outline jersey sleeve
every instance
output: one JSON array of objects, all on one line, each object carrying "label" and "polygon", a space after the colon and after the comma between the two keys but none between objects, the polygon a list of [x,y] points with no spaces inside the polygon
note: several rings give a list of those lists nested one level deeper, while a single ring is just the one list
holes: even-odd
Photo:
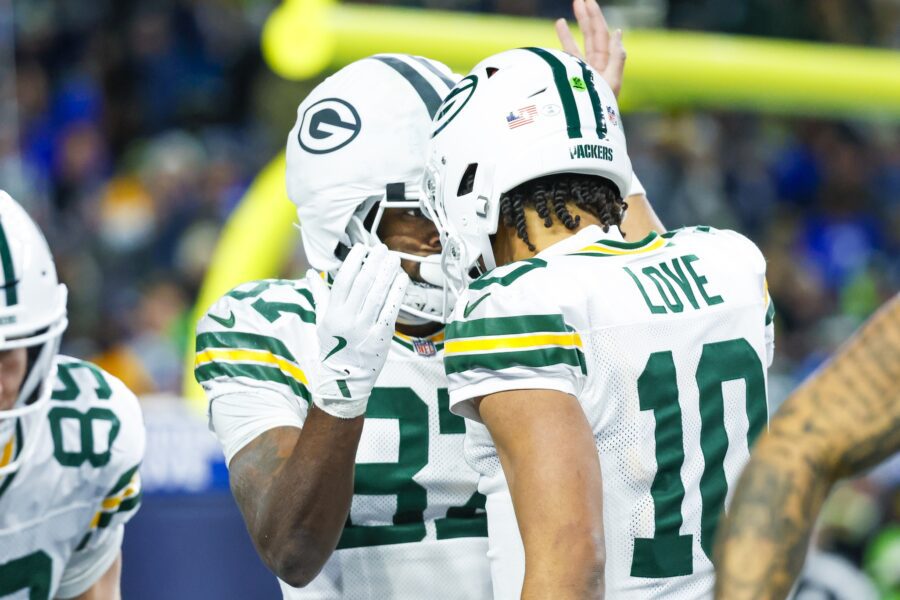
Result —
[{"label": "jersey sleeve", "polygon": [[775,307],[769,294],[766,276],[766,261],[762,252],[756,244],[742,234],[729,230],[712,230],[715,234],[720,236],[735,248],[734,255],[741,259],[747,269],[757,278],[759,293],[765,311],[764,323],[765,331],[766,363],[767,367],[771,366],[774,356],[774,342],[775,332],[774,327]]},{"label": "jersey sleeve", "polygon": [[[99,373],[111,392],[108,398],[94,404],[94,409],[111,411],[115,417],[112,427],[118,429],[109,452],[109,460],[102,466],[105,483],[94,515],[88,528],[65,567],[57,595],[61,598],[75,597],[87,590],[104,575],[119,555],[124,534],[125,525],[137,512],[140,506],[142,493],[140,471],[146,444],[143,420],[139,402],[132,392],[120,381],[111,375],[87,363],[81,363],[78,367],[87,366],[94,372]],[[74,377],[84,376],[83,371]]]},{"label": "jersey sleeve", "polygon": [[195,377],[205,391],[209,404],[209,426],[222,446],[227,462],[242,448],[265,431],[282,426],[303,427],[311,398],[306,370],[309,364],[305,356],[317,356],[318,341],[315,332],[315,313],[311,294],[301,281],[265,280],[239,286],[219,299],[198,323],[196,342]]},{"label": "jersey sleeve", "polygon": [[581,337],[549,294],[535,293],[549,284],[549,279],[530,272],[545,267],[544,260],[534,259],[528,262],[507,265],[474,282],[460,299],[446,333],[444,364],[448,378],[451,408],[453,413],[481,422],[473,403],[476,399],[493,393],[517,389],[552,389],[577,396],[586,376],[586,366]]}]

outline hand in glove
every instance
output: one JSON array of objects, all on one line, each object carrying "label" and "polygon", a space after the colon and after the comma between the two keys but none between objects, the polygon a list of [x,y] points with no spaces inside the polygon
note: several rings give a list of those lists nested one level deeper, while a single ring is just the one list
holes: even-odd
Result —
[{"label": "hand in glove", "polygon": [[367,253],[364,245],[358,244],[352,248],[340,268],[330,289],[317,272],[311,270],[307,272],[306,279],[315,299],[317,331],[320,351],[318,364],[313,374],[312,389],[313,402],[321,409],[338,418],[353,418],[364,414],[369,396],[387,358],[401,302],[409,281],[408,276],[401,270],[399,257],[389,253],[386,246],[379,244]]}]

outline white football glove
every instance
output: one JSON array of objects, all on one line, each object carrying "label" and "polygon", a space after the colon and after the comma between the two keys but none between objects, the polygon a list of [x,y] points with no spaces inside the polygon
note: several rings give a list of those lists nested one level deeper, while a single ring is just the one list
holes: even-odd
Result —
[{"label": "white football glove", "polygon": [[400,259],[381,244],[371,249],[366,257],[366,248],[360,243],[352,248],[340,268],[330,289],[318,273],[313,270],[307,272],[306,278],[315,300],[317,330],[320,352],[312,383],[313,402],[321,409],[334,416],[347,419],[365,414],[368,399],[387,358],[399,309],[410,278],[400,268]]}]

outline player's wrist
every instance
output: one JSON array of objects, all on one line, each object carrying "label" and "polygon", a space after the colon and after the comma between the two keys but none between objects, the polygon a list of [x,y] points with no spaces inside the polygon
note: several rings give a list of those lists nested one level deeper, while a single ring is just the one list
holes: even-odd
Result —
[{"label": "player's wrist", "polygon": [[644,187],[638,178],[636,173],[632,172],[632,176],[630,185],[629,190],[629,196],[638,195],[642,195],[646,196],[646,191]]},{"label": "player's wrist", "polygon": [[351,419],[365,414],[367,403],[373,387],[374,381],[366,377],[361,378],[353,376],[349,369],[335,370],[323,365],[318,374],[317,381],[312,391],[312,400],[317,407],[331,415],[343,419]]}]

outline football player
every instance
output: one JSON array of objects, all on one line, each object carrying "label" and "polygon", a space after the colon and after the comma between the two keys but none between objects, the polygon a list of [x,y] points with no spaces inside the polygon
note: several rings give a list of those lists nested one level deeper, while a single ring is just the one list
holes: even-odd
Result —
[{"label": "football player", "polygon": [[[765,600],[785,598],[802,567],[814,521],[831,488],[841,478],[857,475],[900,450],[900,293],[878,311],[840,351],[831,362],[815,373],[789,398],[772,419],[770,430],[761,437],[736,489],[734,500],[716,545],[718,575],[716,585],[716,598]],[[858,591],[840,593],[836,587],[829,598],[867,598]],[[827,579],[814,571],[805,578],[824,582],[821,587],[830,588]]]},{"label": "football player", "polygon": [[494,592],[496,598],[597,598],[606,590],[612,598],[706,598],[713,593],[714,569],[710,557],[718,517],[753,442],[767,422],[766,369],[772,358],[772,306],[766,291],[764,258],[752,242],[733,232],[698,226],[641,238],[620,233],[632,172],[616,100],[607,82],[580,58],[554,50],[524,47],[487,58],[454,87],[437,113],[424,183],[425,209],[441,230],[448,307],[458,297],[446,335],[444,355],[452,412],[470,418],[466,444],[468,461],[480,474],[479,490],[486,495]]},{"label": "football player", "polygon": [[55,266],[44,236],[22,207],[4,192],[0,192],[0,395],[0,596],[41,600],[68,598],[105,600],[119,598],[120,552],[126,522],[137,512],[142,492],[138,469],[144,453],[144,429],[138,400],[119,380],[90,363],[58,354],[60,339],[67,326],[66,287],[58,282]]},{"label": "football player", "polygon": [[[220,299],[198,325],[196,375],[210,399],[210,423],[225,452],[234,493],[259,554],[280,580],[286,598],[490,598],[484,496],[477,492],[477,475],[466,464],[463,451],[464,420],[451,413],[442,363],[444,302],[439,237],[434,225],[419,213],[419,190],[432,117],[457,78],[442,64],[413,55],[376,55],[346,66],[318,86],[300,105],[296,124],[287,139],[287,181],[289,196],[297,204],[304,250],[311,265],[334,280],[331,292],[316,272],[299,281],[271,280],[243,284]],[[579,1],[575,9],[586,35],[587,53],[621,79],[624,55],[619,37],[610,58],[605,22],[602,36],[591,33],[600,9]],[[636,231],[657,222],[643,196],[628,199],[641,207],[632,223]],[[575,49],[574,40],[559,31],[565,45]],[[402,262],[410,283],[395,273]]]},{"label": "football player", "polygon": [[[299,106],[297,121],[287,139],[287,184],[290,198],[297,204],[303,246],[310,264],[334,280],[331,288],[314,272],[299,280],[268,280],[242,284],[215,303],[198,325],[195,375],[210,400],[210,425],[224,449],[233,491],[259,555],[280,580],[284,598],[480,598],[490,594],[483,499],[462,454],[464,422],[449,411],[440,355],[444,343],[440,325],[432,320],[440,311],[438,234],[417,212],[417,192],[430,118],[455,80],[445,66],[419,57],[379,54],[348,65],[317,86]],[[400,268],[401,256],[411,271],[411,279]]]}]

